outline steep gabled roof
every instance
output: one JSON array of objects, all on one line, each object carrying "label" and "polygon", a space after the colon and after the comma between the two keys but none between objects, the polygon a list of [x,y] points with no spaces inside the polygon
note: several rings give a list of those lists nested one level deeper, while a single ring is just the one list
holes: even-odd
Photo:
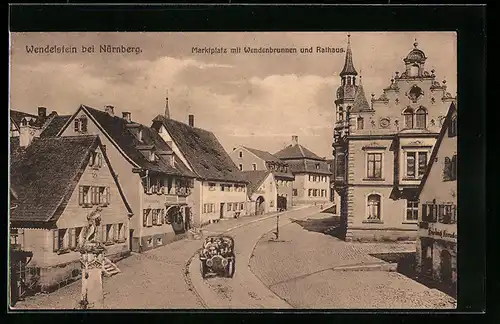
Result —
[{"label": "steep gabled roof", "polygon": [[241,146],[252,153],[261,159],[267,162],[269,162],[284,163],[280,159],[270,153],[269,152],[256,149],[243,146]]},{"label": "steep gabled roof", "polygon": [[[72,118],[78,115],[81,110],[85,111],[95,122],[101,129],[105,135],[109,137],[131,162],[138,167],[152,171],[159,172],[171,175],[185,176],[193,178],[197,176],[189,170],[179,158],[174,153],[174,166],[171,166],[169,162],[158,154],[156,162],[149,161],[147,157],[142,154],[138,147],[142,145],[153,145],[153,151],[171,151],[171,149],[155,131],[149,127],[138,123],[130,122],[118,116],[112,116],[106,112],[84,105],[79,108]],[[134,126],[135,131],[141,130],[141,142],[133,132],[130,126]],[[67,128],[72,119],[69,119],[66,123]]]},{"label": "steep gabled roof", "polygon": [[453,115],[456,110],[456,104],[452,103],[449,108],[442,127],[437,140],[433,148],[433,150],[429,159],[429,163],[423,176],[422,180],[418,189],[418,197],[421,193],[429,176],[438,152],[444,137],[447,133],[447,131],[450,125],[451,121]]},{"label": "steep gabled roof", "polygon": [[[302,173],[318,174],[330,176],[333,173],[328,169],[328,165],[326,161],[322,161],[312,160],[302,159],[304,160],[293,160],[289,161],[289,165],[290,169],[293,174]],[[319,165],[319,169],[315,166]]]},{"label": "steep gabled roof", "polygon": [[196,174],[201,178],[205,180],[210,180],[234,182],[246,182],[240,171],[222,146],[217,138],[212,132],[202,129],[190,126],[186,124],[172,119],[168,119],[163,116],[157,116],[153,121],[152,128],[158,131],[162,124],[173,140]]},{"label": "steep gabled roof", "polygon": [[[63,211],[81,176],[86,166],[91,152],[101,145],[100,141],[98,136],[72,136],[67,137],[35,138],[22,154],[11,158],[11,186],[16,189],[20,203],[11,213],[10,220],[14,222],[41,222],[56,221]],[[131,213],[130,207],[122,195],[122,197],[129,212]],[[105,152],[102,153],[108,163],[105,164],[111,167]],[[115,183],[119,186],[115,177]]]},{"label": "steep gabled roof", "polygon": [[363,86],[362,87],[362,84],[358,85],[356,89],[356,93],[351,112],[357,112],[372,111],[368,102],[366,98]]},{"label": "steep gabled roof", "polygon": [[324,159],[318,156],[306,148],[299,144],[294,144],[296,145],[290,145],[276,153],[274,155],[279,158],[283,160],[294,159],[304,159],[304,158],[324,161]]},{"label": "steep gabled roof", "polygon": [[41,133],[39,137],[49,137],[56,136],[58,133],[66,123],[72,116],[70,115],[55,115]]},{"label": "steep gabled roof", "polygon": [[270,171],[264,170],[259,170],[255,171],[242,171],[242,174],[244,178],[248,181],[247,190],[247,194],[250,198],[251,196],[256,191],[257,191],[260,186],[270,173]]}]

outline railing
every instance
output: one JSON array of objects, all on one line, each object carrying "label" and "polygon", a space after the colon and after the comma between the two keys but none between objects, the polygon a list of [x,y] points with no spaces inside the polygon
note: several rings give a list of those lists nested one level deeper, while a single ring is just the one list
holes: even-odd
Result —
[{"label": "railing", "polygon": [[180,188],[176,188],[176,194],[179,196],[189,196],[191,194],[191,190],[190,188],[186,188],[182,187]]}]

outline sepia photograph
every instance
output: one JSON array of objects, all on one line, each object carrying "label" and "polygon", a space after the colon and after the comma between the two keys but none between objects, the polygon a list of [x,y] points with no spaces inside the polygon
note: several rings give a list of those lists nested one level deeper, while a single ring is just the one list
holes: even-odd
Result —
[{"label": "sepia photograph", "polygon": [[10,142],[9,151],[9,270],[8,297],[10,310],[34,310],[311,309],[375,309],[454,310],[457,306],[458,251],[457,144],[458,138],[457,33],[440,31],[333,32],[10,32],[9,89]]}]

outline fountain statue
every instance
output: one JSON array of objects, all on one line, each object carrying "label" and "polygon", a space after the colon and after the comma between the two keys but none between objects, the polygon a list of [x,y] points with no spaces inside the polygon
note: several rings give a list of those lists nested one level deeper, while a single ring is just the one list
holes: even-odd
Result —
[{"label": "fountain statue", "polygon": [[81,309],[103,308],[103,289],[102,280],[104,265],[104,256],[105,248],[100,239],[101,207],[97,206],[94,210],[90,212],[87,216],[88,225],[83,230],[82,239],[79,243],[79,250],[81,255],[80,262],[81,260],[82,283],[81,299],[77,307]]}]

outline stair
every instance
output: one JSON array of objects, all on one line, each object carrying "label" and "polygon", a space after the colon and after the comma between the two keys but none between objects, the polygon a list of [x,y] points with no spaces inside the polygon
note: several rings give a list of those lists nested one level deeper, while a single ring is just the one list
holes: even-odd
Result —
[{"label": "stair", "polygon": [[121,272],[117,265],[112,262],[109,258],[105,258],[104,261],[104,268],[103,272],[104,276],[109,277],[110,277]]}]

